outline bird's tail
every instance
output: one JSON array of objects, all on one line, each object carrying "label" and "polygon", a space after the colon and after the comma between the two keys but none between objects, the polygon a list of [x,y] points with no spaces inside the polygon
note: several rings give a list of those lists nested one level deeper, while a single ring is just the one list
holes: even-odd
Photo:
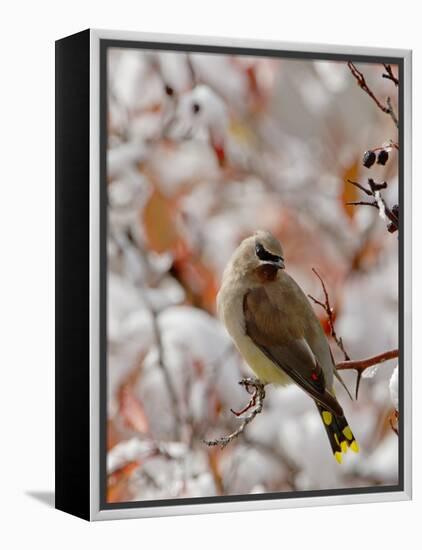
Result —
[{"label": "bird's tail", "polygon": [[341,464],[343,456],[343,453],[346,453],[349,447],[355,452],[359,452],[359,446],[347,421],[344,415],[336,415],[326,409],[317,402],[315,403],[321,416],[332,450],[334,456],[337,462]]}]

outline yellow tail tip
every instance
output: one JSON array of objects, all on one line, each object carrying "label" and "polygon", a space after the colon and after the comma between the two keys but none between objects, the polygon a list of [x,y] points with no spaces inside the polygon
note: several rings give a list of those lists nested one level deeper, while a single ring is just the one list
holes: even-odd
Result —
[{"label": "yellow tail tip", "polygon": [[349,426],[347,426],[343,429],[343,433],[348,440],[353,440],[353,434]]},{"label": "yellow tail tip", "polygon": [[341,464],[342,462],[342,452],[337,451],[337,452],[334,453],[335,458],[338,463]]},{"label": "yellow tail tip", "polygon": [[353,440],[351,444],[350,443],[350,448],[356,453],[358,453],[360,449],[358,444],[356,440]]},{"label": "yellow tail tip", "polygon": [[348,445],[346,441],[342,441],[340,447],[341,445],[341,449],[343,453],[346,453],[348,449]]}]

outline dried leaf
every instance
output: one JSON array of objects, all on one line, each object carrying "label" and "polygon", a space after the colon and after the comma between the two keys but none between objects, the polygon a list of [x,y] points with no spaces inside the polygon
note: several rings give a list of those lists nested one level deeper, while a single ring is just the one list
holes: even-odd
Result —
[{"label": "dried leaf", "polygon": [[175,209],[171,199],[165,197],[156,187],[151,194],[142,212],[142,221],[144,226],[149,248],[158,253],[162,253],[172,250],[176,246],[178,239],[178,235],[175,220]]},{"label": "dried leaf", "polygon": [[134,395],[133,387],[128,384],[125,384],[120,388],[118,397],[119,403],[119,412],[122,419],[128,427],[142,434],[148,433],[149,429],[148,419],[147,418],[143,407],[139,399]]},{"label": "dried leaf", "polygon": [[143,364],[144,354],[140,354],[133,368],[121,383],[117,392],[117,397],[119,408],[119,416],[123,421],[126,426],[142,434],[148,433],[149,429],[149,423],[142,403],[136,394],[135,389],[143,368]]},{"label": "dried leaf", "polygon": [[362,244],[355,253],[350,262],[352,271],[364,271],[368,270],[377,262],[381,252],[383,251],[383,244],[381,241],[370,238],[366,238],[362,243]]},{"label": "dried leaf", "polygon": [[347,167],[343,173],[342,178],[342,188],[340,196],[341,203],[345,213],[347,217],[351,220],[353,220],[356,213],[356,206],[346,204],[349,202],[355,201],[359,199],[359,193],[357,188],[351,184],[350,184],[348,180],[357,181],[360,169],[360,160],[356,160]]},{"label": "dried leaf", "polygon": [[391,428],[396,434],[398,437],[399,435],[399,411],[395,409],[392,410],[389,416],[389,421]]},{"label": "dried leaf", "polygon": [[188,244],[180,237],[173,252],[174,254],[174,262],[170,273],[175,277],[185,290],[186,302],[206,310],[212,313],[215,313],[215,303],[218,290],[218,283],[215,275],[202,260],[200,256],[189,248]]},{"label": "dried leaf", "polygon": [[107,502],[124,502],[130,500],[132,496],[129,486],[131,477],[134,472],[140,465],[140,461],[131,461],[108,476],[107,485]]},{"label": "dried leaf", "polygon": [[222,454],[218,447],[210,447],[208,453],[208,458],[209,468],[213,476],[214,482],[217,489],[218,494],[223,495],[224,493],[224,485],[222,476],[220,470],[219,462]]},{"label": "dried leaf", "polygon": [[112,419],[108,419],[107,424],[107,449],[110,450],[122,440],[121,434],[116,426],[115,421]]}]

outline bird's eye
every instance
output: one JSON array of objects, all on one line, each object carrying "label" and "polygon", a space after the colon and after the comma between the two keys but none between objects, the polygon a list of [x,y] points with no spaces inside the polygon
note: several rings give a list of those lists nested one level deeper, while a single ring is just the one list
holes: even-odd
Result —
[{"label": "bird's eye", "polygon": [[265,250],[261,243],[257,243],[255,247],[255,251],[257,256],[260,257]]},{"label": "bird's eye", "polygon": [[192,106],[192,110],[194,114],[195,114],[199,113],[200,109],[200,105],[197,103],[193,103]]}]

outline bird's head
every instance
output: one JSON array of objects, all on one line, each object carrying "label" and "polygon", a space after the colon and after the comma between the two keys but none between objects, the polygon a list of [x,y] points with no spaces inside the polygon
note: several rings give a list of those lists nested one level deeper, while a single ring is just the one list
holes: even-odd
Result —
[{"label": "bird's head", "polygon": [[278,270],[285,268],[283,252],[280,242],[268,231],[259,230],[250,237],[244,239],[234,253],[232,260],[232,267],[240,272],[244,275],[253,277],[262,282],[274,280],[277,274]]}]

